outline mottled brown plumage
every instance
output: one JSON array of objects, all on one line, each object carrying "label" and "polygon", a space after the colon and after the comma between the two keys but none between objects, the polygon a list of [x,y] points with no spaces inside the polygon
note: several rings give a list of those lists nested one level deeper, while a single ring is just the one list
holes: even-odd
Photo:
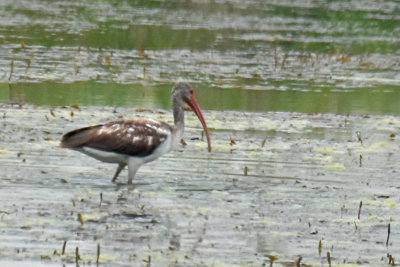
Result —
[{"label": "mottled brown plumage", "polygon": [[143,119],[138,119],[134,120],[121,120],[93,126],[86,127],[74,130],[64,135],[61,143],[61,147],[74,149],[75,148],[79,148],[84,146],[105,151],[111,151],[129,156],[135,156],[142,157],[150,155],[160,144],[166,140],[168,133],[172,131],[172,127],[165,123],[153,120]]}]

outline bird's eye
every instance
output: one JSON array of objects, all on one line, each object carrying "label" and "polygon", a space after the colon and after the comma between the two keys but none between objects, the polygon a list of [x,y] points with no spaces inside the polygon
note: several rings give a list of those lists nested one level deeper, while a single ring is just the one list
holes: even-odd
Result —
[{"label": "bird's eye", "polygon": [[193,94],[194,92],[194,90],[192,89],[190,89],[190,94]]}]

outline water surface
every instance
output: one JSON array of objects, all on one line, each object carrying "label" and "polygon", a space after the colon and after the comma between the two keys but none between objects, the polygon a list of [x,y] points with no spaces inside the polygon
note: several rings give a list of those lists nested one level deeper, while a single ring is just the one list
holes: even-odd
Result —
[{"label": "water surface", "polygon": [[205,108],[216,110],[246,110],[263,111],[274,110],[308,112],[374,114],[398,114],[400,53],[399,5],[398,1],[312,1],[125,1],[99,1],[95,2],[57,1],[3,1],[0,5],[0,39],[0,102],[28,102],[40,105],[111,105],[115,106],[168,107],[168,90],[178,80],[188,80],[201,89],[200,98]]},{"label": "water surface", "polygon": [[[390,257],[399,258],[399,198],[398,193],[399,131],[400,41],[400,3],[396,1],[353,0],[349,1],[120,1],[104,0],[96,1],[4,0],[0,5],[0,266],[20,265],[95,265],[100,246],[98,261],[104,266],[262,266],[295,266],[299,261],[308,266],[328,266],[328,252],[333,266],[378,266],[390,264]],[[118,185],[110,182],[115,167],[58,147],[62,134],[76,128],[122,118],[149,117],[173,123],[170,107],[170,89],[177,80],[185,80],[193,84],[211,132],[213,152],[209,154],[201,134],[201,126],[193,114],[187,114],[185,138],[187,144],[140,169],[133,186],[126,186],[126,172],[122,172]]]},{"label": "water surface", "polygon": [[[74,107],[54,108],[1,104],[0,111],[2,115],[0,141],[0,161],[2,168],[0,175],[0,255],[2,260],[23,262],[31,264],[60,264],[75,265],[77,246],[80,254],[79,264],[96,263],[98,245],[100,245],[100,263],[109,266],[148,266],[150,260],[152,266],[252,266],[269,265],[272,257],[275,266],[294,266],[299,257],[309,266],[328,266],[327,253],[331,255],[332,265],[355,266],[375,266],[388,264],[387,254],[396,256],[399,248],[399,188],[397,167],[400,159],[398,136],[400,120],[392,116],[365,116],[274,112],[262,113],[205,111],[204,115],[210,127],[213,147],[212,153],[207,153],[207,144],[201,137],[201,125],[193,114],[187,113],[185,139],[187,144],[156,161],[141,167],[134,180],[134,185],[126,186],[127,172],[123,170],[116,185],[110,181],[116,166],[99,162],[77,152],[57,147],[62,133],[89,124],[118,119],[122,117],[151,117],[172,123],[172,112],[161,110],[142,111],[134,108],[92,107]],[[392,231],[387,240],[389,223]],[[361,141],[357,138],[356,131],[361,133]],[[67,246],[62,254],[64,241]]]}]

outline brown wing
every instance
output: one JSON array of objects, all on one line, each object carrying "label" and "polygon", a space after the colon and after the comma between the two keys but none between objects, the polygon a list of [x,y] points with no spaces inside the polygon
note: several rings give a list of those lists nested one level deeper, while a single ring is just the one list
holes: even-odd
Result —
[{"label": "brown wing", "polygon": [[135,156],[146,156],[153,152],[157,147],[165,141],[172,129],[168,124],[153,120],[140,119],[136,120],[125,120],[109,122],[109,123],[91,126],[74,130],[64,135],[61,142],[61,147],[71,148],[89,147],[105,151]]}]

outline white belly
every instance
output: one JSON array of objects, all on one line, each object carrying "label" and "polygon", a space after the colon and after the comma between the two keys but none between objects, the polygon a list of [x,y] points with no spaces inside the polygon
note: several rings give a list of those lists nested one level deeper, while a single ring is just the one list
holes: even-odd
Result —
[{"label": "white belly", "polygon": [[120,154],[118,153],[105,151],[92,148],[88,147],[77,148],[76,150],[94,158],[101,161],[109,163],[122,163],[127,164],[129,157],[128,155]]},{"label": "white belly", "polygon": [[113,152],[101,150],[85,146],[80,148],[74,149],[96,159],[105,162],[110,163],[127,164],[129,159],[130,158],[134,158],[142,162],[142,164],[152,161],[158,158],[164,154],[168,152],[173,148],[172,145],[170,136],[168,136],[166,140],[162,143],[149,155],[144,157],[131,155],[121,154]]}]

